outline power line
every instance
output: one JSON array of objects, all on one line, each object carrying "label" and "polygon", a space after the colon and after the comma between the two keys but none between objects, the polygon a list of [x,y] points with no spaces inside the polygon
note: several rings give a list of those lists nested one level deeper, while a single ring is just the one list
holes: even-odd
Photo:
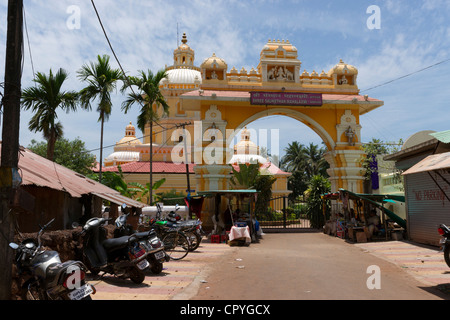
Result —
[{"label": "power line", "polygon": [[384,83],[377,85],[361,91],[365,92],[379,87],[384,86],[391,83],[402,79],[413,75],[424,71],[428,69],[432,68],[436,66],[447,62],[450,61],[450,58],[443,60],[434,64],[433,64],[421,69],[410,73],[399,77],[388,81]]},{"label": "power line", "polygon": [[[138,138],[133,139],[129,141],[121,143],[117,143],[113,145],[104,146],[103,149],[110,148],[115,146],[130,143],[128,142],[139,140],[149,136],[150,135],[145,135]],[[153,134],[157,134],[176,128],[178,128],[183,125],[183,124],[174,124],[173,126],[169,127],[163,127],[163,129],[159,131],[157,131]],[[96,148],[94,149],[88,150],[81,153],[89,153],[100,150],[100,148]],[[192,123],[188,122],[190,123],[184,123],[185,126],[186,125],[191,125]]]},{"label": "power line", "polygon": [[[113,54],[127,82],[129,87],[133,93],[135,96],[136,94],[132,87],[128,77],[125,72],[113,48],[105,29],[97,9],[95,5],[94,0],[91,0],[92,5],[94,9],[98,20],[103,31],[104,35]],[[154,122],[162,128],[164,128],[158,121],[154,120]],[[140,101],[138,101],[142,108],[143,107],[144,107]]]},{"label": "power line", "polygon": [[27,24],[26,20],[25,5],[23,8],[23,15],[25,30],[26,35],[27,39],[28,46],[30,58],[33,75],[34,78],[35,73],[33,61],[32,55],[30,42],[28,32]]}]

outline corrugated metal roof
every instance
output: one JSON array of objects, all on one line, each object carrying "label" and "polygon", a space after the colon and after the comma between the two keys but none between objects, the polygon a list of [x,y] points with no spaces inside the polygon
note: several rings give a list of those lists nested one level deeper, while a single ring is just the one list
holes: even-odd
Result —
[{"label": "corrugated metal roof", "polygon": [[114,203],[120,206],[124,203],[129,206],[132,207],[142,208],[147,206],[146,204],[142,203],[116,193],[103,193],[93,192],[91,193],[99,197]]},{"label": "corrugated metal roof", "polygon": [[[125,203],[137,207],[142,207],[146,205],[123,196],[117,191],[64,167],[34,153],[28,149],[24,148],[20,150],[18,167],[22,180],[21,185],[33,185],[41,187],[45,187],[66,192],[73,197],[78,198],[85,194],[94,194],[104,199],[120,204]],[[1,151],[1,142],[0,144],[0,153]]]},{"label": "corrugated metal roof", "polygon": [[446,143],[450,143],[450,130],[447,130],[445,131],[430,133],[429,134],[434,137],[441,142]]},{"label": "corrugated metal roof", "polygon": [[430,171],[437,170],[446,169],[450,168],[450,152],[444,153],[431,155],[419,162],[403,173],[405,175],[414,173]]}]

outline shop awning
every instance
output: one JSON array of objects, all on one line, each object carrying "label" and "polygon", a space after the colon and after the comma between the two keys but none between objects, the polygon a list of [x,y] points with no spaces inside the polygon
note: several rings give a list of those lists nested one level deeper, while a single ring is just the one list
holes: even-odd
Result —
[{"label": "shop awning", "polygon": [[410,168],[402,174],[405,175],[422,172],[441,170],[450,168],[450,151],[445,153],[431,155],[427,157]]},{"label": "shop awning", "polygon": [[[383,202],[389,202],[396,201],[405,202],[405,198],[404,196],[385,194],[359,194],[343,189],[339,189],[340,192],[345,192],[349,194],[350,198],[363,200],[368,202],[382,210],[386,215],[406,230],[406,221],[397,215],[393,212],[387,209],[383,206]],[[334,194],[322,195],[322,199],[339,199],[339,193],[332,193]]]},{"label": "shop awning", "polygon": [[439,141],[445,143],[450,143],[450,130],[448,130],[444,131],[431,133],[428,134],[434,137]]}]

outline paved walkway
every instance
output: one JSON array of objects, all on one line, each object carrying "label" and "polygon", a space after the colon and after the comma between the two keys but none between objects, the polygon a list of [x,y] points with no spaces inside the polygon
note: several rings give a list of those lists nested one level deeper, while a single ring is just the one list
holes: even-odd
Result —
[{"label": "paved walkway", "polygon": [[[224,243],[209,243],[204,240],[198,249],[190,253],[183,259],[178,261],[172,260],[164,264],[164,268],[161,274],[153,275],[149,270],[143,283],[138,285],[127,279],[119,279],[112,276],[106,275],[99,279],[89,278],[89,282],[95,285],[97,293],[91,297],[95,300],[184,300],[194,295],[202,284],[207,286],[206,280],[209,270],[208,265],[240,247],[231,247]],[[450,269],[445,263],[442,252],[436,247],[422,245],[407,241],[385,241],[381,242],[356,243],[352,244],[365,252],[394,263],[418,280],[428,286],[437,287],[445,293],[450,293]]]},{"label": "paved walkway", "polygon": [[108,275],[99,278],[89,277],[88,281],[94,285],[97,290],[96,294],[91,297],[95,300],[159,300],[182,299],[187,290],[195,290],[196,284],[200,284],[206,276],[207,266],[214,260],[228,252],[235,249],[235,247],[231,247],[224,243],[211,243],[203,241],[198,249],[189,253],[186,257],[181,260],[174,260],[164,263],[163,271],[158,275],[154,275],[149,270],[143,283],[138,285],[127,279],[121,279]]},{"label": "paved walkway", "polygon": [[443,254],[438,247],[427,246],[403,240],[403,241],[370,242],[366,243],[356,243],[355,246],[359,247],[367,252],[396,264],[418,280],[423,283],[430,286],[440,286],[444,287],[450,284],[450,269],[445,262]]}]

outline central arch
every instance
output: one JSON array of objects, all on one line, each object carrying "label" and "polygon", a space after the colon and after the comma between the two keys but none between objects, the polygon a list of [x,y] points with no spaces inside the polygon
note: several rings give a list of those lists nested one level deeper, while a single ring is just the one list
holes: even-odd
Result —
[{"label": "central arch", "polygon": [[285,108],[271,108],[257,113],[256,113],[242,122],[235,128],[234,127],[235,132],[231,138],[234,138],[238,131],[239,131],[251,123],[257,120],[267,116],[277,115],[286,116],[299,121],[304,124],[315,132],[323,141],[326,145],[329,151],[335,149],[335,142],[331,136],[324,128],[321,124],[306,114],[296,110]]}]

